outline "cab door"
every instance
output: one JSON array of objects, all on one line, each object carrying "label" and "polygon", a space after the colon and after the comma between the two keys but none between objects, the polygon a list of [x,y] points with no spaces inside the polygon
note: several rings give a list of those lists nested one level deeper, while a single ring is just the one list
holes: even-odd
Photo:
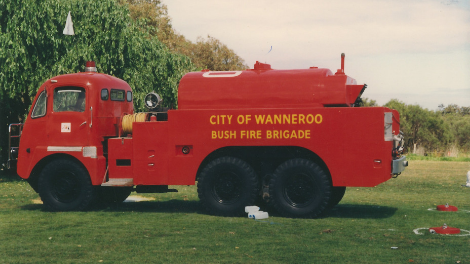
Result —
[{"label": "cab door", "polygon": [[48,136],[49,146],[62,147],[81,147],[89,145],[90,133],[90,129],[92,122],[92,109],[90,109],[87,98],[88,96],[86,87],[71,86],[55,86],[57,87],[52,87],[51,98],[49,98],[50,106],[50,114],[48,115],[47,136]]}]

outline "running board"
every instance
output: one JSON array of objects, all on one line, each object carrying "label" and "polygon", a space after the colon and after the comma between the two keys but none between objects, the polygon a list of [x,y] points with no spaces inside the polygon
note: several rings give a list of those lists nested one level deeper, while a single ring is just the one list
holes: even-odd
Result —
[{"label": "running board", "polygon": [[131,187],[135,184],[133,184],[133,179],[131,178],[110,178],[109,181],[106,182],[101,184],[101,186],[112,187]]},{"label": "running board", "polygon": [[138,185],[137,187],[136,185],[135,191],[138,193],[163,193],[174,192],[178,192],[178,190],[174,189],[169,189],[167,185]]}]

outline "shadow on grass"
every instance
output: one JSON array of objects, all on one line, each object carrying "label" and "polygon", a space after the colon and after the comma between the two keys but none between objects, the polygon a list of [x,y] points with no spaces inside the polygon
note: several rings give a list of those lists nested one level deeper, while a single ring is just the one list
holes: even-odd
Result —
[{"label": "shadow on grass", "polygon": [[[89,212],[132,212],[155,213],[193,213],[210,215],[204,209],[198,201],[168,200],[170,201],[153,201],[131,202],[125,202],[120,204],[110,205],[95,205],[88,209]],[[398,209],[396,208],[384,206],[368,205],[340,204],[319,218],[344,218],[367,219],[379,219],[392,217]],[[43,204],[29,204],[21,207],[23,210],[38,211],[45,211]],[[275,216],[280,217],[276,212],[269,212],[270,216]]]},{"label": "shadow on grass", "polygon": [[331,210],[324,215],[325,218],[329,217],[334,218],[350,218],[369,219],[373,219],[388,218],[393,216],[398,209],[393,207],[370,205],[343,204],[339,204]]},{"label": "shadow on grass", "polygon": [[96,210],[103,211],[119,212],[126,211],[148,212],[177,213],[206,213],[198,201],[168,200],[170,201],[152,201],[130,202],[126,202],[114,205],[100,206],[96,206],[90,210],[94,211]]},{"label": "shadow on grass", "polygon": [[[93,212],[136,212],[169,213],[194,213],[207,214],[198,201],[169,200],[170,201],[153,201],[131,202],[126,202],[118,204],[110,205],[94,205],[86,211]],[[24,210],[36,211],[37,210],[41,211],[45,211],[43,204],[29,204],[21,207]]]},{"label": "shadow on grass", "polygon": [[0,171],[0,182],[11,182],[22,181],[23,179],[16,174],[16,171],[9,170],[3,169],[1,170]]}]

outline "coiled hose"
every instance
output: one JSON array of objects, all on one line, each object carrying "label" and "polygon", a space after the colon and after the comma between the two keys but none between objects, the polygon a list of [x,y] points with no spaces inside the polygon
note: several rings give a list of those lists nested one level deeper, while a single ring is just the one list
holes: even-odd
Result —
[{"label": "coiled hose", "polygon": [[122,130],[124,134],[132,134],[132,124],[135,122],[144,122],[148,119],[147,118],[148,113],[138,113],[134,114],[131,114],[123,116],[121,123],[122,127]]}]

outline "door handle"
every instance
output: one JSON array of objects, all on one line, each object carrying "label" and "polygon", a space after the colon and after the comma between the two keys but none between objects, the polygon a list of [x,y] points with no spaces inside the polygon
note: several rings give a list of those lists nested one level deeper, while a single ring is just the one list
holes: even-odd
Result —
[{"label": "door handle", "polygon": [[92,117],[93,113],[92,115],[93,111],[93,107],[90,107],[90,125],[89,126],[91,129],[92,125]]}]

